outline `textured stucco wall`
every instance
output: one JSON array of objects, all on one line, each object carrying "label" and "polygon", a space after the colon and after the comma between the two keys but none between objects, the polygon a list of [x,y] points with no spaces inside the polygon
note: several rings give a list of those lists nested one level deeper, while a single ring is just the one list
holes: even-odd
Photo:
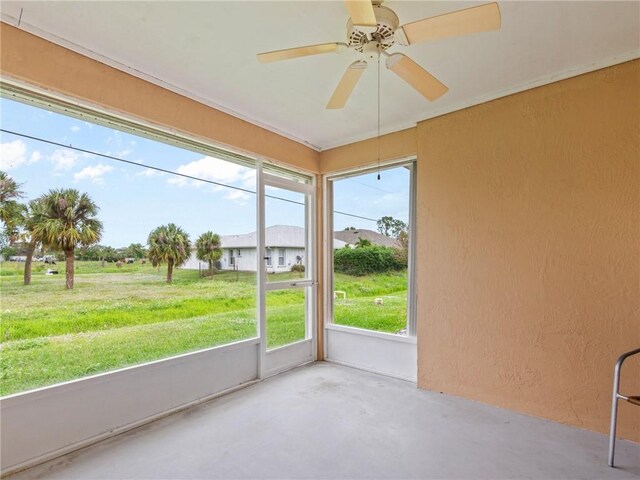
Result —
[{"label": "textured stucco wall", "polygon": [[[449,393],[602,432],[608,429],[613,364],[620,353],[640,346],[640,61],[633,61],[521,93],[418,124],[418,383],[421,388]],[[640,409],[624,403],[620,408],[619,434],[640,441]],[[640,393],[640,357],[624,366],[623,389]]]},{"label": "textured stucco wall", "polygon": [[380,141],[376,138],[371,139],[330,149],[322,152],[320,156],[320,167],[321,173],[328,173],[375,164],[378,158],[378,146],[380,150],[380,161],[386,162],[417,155],[416,134],[416,128],[414,127],[381,136]]}]

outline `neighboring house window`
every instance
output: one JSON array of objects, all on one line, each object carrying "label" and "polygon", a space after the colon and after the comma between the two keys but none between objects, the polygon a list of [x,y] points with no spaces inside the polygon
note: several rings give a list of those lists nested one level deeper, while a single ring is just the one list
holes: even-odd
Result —
[{"label": "neighboring house window", "polygon": [[241,257],[241,250],[239,249],[237,249],[236,257],[237,255],[237,257]]},{"label": "neighboring house window", "polygon": [[235,250],[231,249],[229,251],[229,263],[231,266],[235,265],[235,258],[233,254]]},{"label": "neighboring house window", "polygon": [[271,248],[267,248],[266,251],[265,260],[266,258],[266,265],[268,266],[272,266],[272,250]]},{"label": "neighboring house window", "polygon": [[285,266],[285,255],[286,249],[282,248],[280,248],[279,251],[278,262],[278,266]]}]

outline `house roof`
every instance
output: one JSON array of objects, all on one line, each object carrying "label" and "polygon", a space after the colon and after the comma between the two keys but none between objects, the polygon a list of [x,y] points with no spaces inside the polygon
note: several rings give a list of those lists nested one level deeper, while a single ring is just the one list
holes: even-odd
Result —
[{"label": "house roof", "polygon": [[374,245],[389,247],[397,247],[399,246],[396,239],[386,236],[374,231],[365,229],[361,229],[357,230],[343,230],[334,232],[334,238],[348,244],[355,245],[360,238],[368,240]]},{"label": "house roof", "polygon": [[[265,242],[266,247],[275,247],[304,248],[305,244],[305,229],[297,226],[280,225],[276,225],[265,228],[266,235]],[[251,233],[236,235],[225,235],[221,236],[221,248],[255,248],[257,245],[256,231]],[[339,248],[344,247],[345,243],[337,239],[334,243],[334,248]]]}]

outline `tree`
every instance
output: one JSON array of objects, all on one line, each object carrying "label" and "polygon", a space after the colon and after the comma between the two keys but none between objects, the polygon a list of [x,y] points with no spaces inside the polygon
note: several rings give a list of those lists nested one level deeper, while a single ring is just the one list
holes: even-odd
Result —
[{"label": "tree", "polygon": [[133,243],[126,247],[124,251],[126,257],[130,258],[141,259],[145,257],[147,252],[145,248],[142,244],[138,243]]},{"label": "tree", "polygon": [[208,262],[208,274],[213,276],[214,267],[214,263],[220,259],[222,255],[221,243],[219,235],[214,233],[211,231],[207,231],[199,236],[196,242],[196,255],[199,260]]},{"label": "tree", "polygon": [[357,248],[361,248],[368,247],[372,246],[372,242],[370,240],[362,238],[363,237],[358,237],[358,241],[355,243],[355,247]]},{"label": "tree", "polygon": [[22,219],[25,206],[17,201],[24,196],[23,192],[19,189],[20,185],[4,171],[0,171],[0,220],[4,225],[3,235],[7,239],[9,244],[15,241]]},{"label": "tree", "polygon": [[402,232],[406,232],[408,227],[406,223],[400,220],[395,219],[390,216],[384,216],[376,222],[377,224],[378,231],[382,234],[389,237],[397,238]]},{"label": "tree", "polygon": [[165,226],[159,226],[150,233],[148,239],[149,251],[148,256],[154,267],[167,263],[167,283],[172,283],[173,267],[181,264],[189,258],[191,246],[188,234],[179,227],[172,223]]},{"label": "tree", "polygon": [[31,280],[33,256],[38,244],[43,243],[41,238],[42,230],[39,226],[44,222],[45,216],[45,208],[40,198],[29,202],[23,211],[23,219],[22,221],[23,231],[22,235],[27,243],[27,248],[23,279],[25,285],[30,285]]},{"label": "tree", "polygon": [[79,245],[86,246],[98,243],[101,237],[103,225],[96,217],[99,208],[86,193],[81,193],[75,189],[53,189],[38,199],[42,204],[43,211],[41,221],[36,224],[34,232],[41,240],[44,246],[64,251],[66,267],[66,289],[72,289],[74,285],[74,256],[75,250]]}]

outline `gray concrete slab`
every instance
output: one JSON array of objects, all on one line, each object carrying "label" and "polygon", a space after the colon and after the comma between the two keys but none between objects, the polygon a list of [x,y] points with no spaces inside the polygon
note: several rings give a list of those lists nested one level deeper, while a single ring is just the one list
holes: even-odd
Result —
[{"label": "gray concrete slab", "polygon": [[177,479],[250,478],[254,479],[311,478],[528,479],[629,479],[640,477],[640,445],[620,440],[617,449],[617,469],[606,467],[607,436],[566,426],[455,397],[419,390],[410,383],[327,363],[316,363],[278,376],[13,476],[10,480],[27,479]]}]

